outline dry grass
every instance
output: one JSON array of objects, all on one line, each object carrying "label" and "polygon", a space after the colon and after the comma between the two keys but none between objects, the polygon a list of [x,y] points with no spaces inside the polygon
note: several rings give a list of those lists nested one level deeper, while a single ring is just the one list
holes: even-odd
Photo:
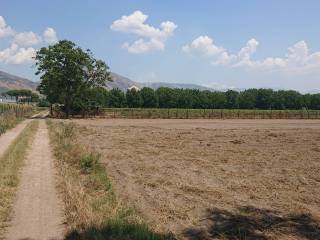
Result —
[{"label": "dry grass", "polygon": [[133,209],[129,208],[116,197],[109,179],[104,168],[100,163],[100,155],[78,143],[76,139],[84,129],[80,128],[73,124],[66,124],[49,121],[50,138],[53,146],[56,159],[56,164],[59,174],[59,185],[65,205],[65,214],[69,232],[66,239],[142,239],[170,239],[170,236],[166,236],[154,233],[147,227]]},{"label": "dry grass", "polygon": [[179,239],[320,239],[320,191],[320,174],[319,150],[320,130],[319,123],[306,121],[252,121],[248,122],[235,120],[209,122],[194,120],[165,120],[112,120],[78,120],[79,123],[87,126],[87,131],[79,135],[82,145],[89,146],[99,152],[114,186],[116,193],[140,211],[152,226],[158,231],[173,231]]},{"label": "dry grass", "polygon": [[27,116],[30,116],[35,110],[34,106],[28,105],[10,104],[0,103],[0,135],[4,133],[7,130],[13,127]]},{"label": "dry grass", "polygon": [[31,145],[32,141],[38,127],[38,121],[34,121],[30,122],[18,137],[14,141],[6,151],[3,155],[0,160],[0,219],[0,239],[9,220],[13,202],[18,185],[19,179],[19,173],[28,150]]}]

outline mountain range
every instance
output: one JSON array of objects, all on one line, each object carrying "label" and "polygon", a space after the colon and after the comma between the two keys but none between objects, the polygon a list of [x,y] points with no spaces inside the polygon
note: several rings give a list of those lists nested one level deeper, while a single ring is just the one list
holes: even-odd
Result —
[{"label": "mountain range", "polygon": [[37,82],[32,81],[25,78],[19,77],[12,74],[7,73],[2,71],[0,71],[0,92],[4,92],[13,89],[28,89],[33,90],[35,91],[38,84]]},{"label": "mountain range", "polygon": [[125,91],[130,87],[135,86],[139,88],[148,87],[155,89],[162,87],[175,88],[195,89],[204,90],[214,91],[216,89],[206,87],[204,86],[193,84],[176,83],[160,82],[140,82],[134,81],[130,79],[120,75],[116,73],[111,73],[111,74],[113,81],[111,82],[107,82],[107,87],[108,89],[117,88],[123,91]]},{"label": "mountain range", "polygon": [[[160,87],[179,88],[206,90],[214,91],[214,89],[194,84],[173,83],[161,82],[150,82],[150,83],[134,81],[121,75],[112,72],[111,75],[113,81],[107,82],[107,88],[110,89],[117,88],[125,92],[129,87],[135,86],[139,88],[148,87],[155,89]],[[0,92],[4,92],[13,89],[29,89],[35,91],[37,86],[40,82],[35,82],[22,77],[16,76],[12,74],[7,73],[3,71],[0,71]]]}]

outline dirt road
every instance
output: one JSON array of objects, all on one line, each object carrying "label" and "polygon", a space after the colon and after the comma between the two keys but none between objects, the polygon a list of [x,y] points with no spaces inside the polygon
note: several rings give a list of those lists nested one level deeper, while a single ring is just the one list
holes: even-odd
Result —
[{"label": "dirt road", "polygon": [[25,160],[25,166],[22,171],[22,175],[20,181],[20,185],[17,194],[16,201],[14,205],[14,212],[13,219],[9,227],[7,234],[6,239],[11,240],[15,239],[44,240],[49,239],[53,240],[63,239],[63,231],[64,233],[62,206],[59,201],[55,187],[55,176],[52,155],[49,145],[48,130],[44,120],[39,120],[40,124],[29,154]]},{"label": "dirt road", "polygon": [[31,120],[28,119],[19,124],[15,127],[13,129],[9,130],[0,136],[0,158],[2,155],[14,140],[22,131]]}]

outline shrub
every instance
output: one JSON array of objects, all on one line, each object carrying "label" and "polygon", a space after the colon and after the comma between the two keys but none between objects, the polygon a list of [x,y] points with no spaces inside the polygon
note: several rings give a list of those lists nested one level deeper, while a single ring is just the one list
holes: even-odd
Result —
[{"label": "shrub", "polygon": [[85,154],[81,156],[80,163],[81,170],[84,172],[90,172],[97,164],[99,160],[100,156],[100,154],[96,153],[88,153],[90,154]]}]

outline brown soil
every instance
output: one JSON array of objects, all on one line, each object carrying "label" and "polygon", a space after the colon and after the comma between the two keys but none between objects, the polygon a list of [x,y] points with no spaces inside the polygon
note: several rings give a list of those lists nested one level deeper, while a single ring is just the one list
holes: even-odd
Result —
[{"label": "brown soil", "polygon": [[40,120],[40,125],[31,149],[30,153],[25,160],[25,164],[20,181],[15,204],[14,205],[14,213],[13,220],[8,229],[7,240],[15,239],[44,240],[63,239],[63,233],[64,229],[63,224],[63,216],[62,207],[58,199],[55,187],[54,168],[51,151],[49,146],[48,131],[44,120]]},{"label": "brown soil", "polygon": [[82,134],[81,141],[102,153],[102,159],[118,194],[137,209],[157,231],[171,231],[180,239],[320,239],[320,121],[299,120],[147,120],[111,119],[113,120],[77,120],[78,123],[87,127],[86,134]]}]

